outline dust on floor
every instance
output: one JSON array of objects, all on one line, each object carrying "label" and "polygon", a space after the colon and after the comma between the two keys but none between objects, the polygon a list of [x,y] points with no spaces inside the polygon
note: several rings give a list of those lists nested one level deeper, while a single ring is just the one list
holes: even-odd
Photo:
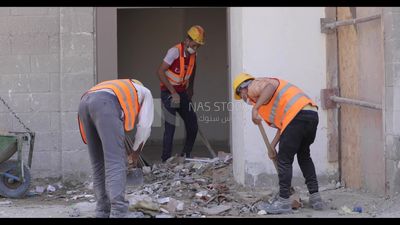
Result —
[{"label": "dust on floor", "polygon": [[[315,217],[400,217],[400,203],[398,195],[392,198],[377,197],[365,192],[352,190],[334,185],[320,187],[320,192],[328,207],[323,211],[312,210],[308,205],[307,191],[303,188],[297,186],[296,191],[300,201],[293,213],[284,215],[267,215],[260,207],[260,203],[271,201],[276,196],[277,188],[265,189],[249,189],[235,183],[232,174],[232,158],[230,154],[219,152],[218,158],[212,159],[203,158],[193,159],[186,159],[179,157],[172,157],[166,163],[154,165],[150,167],[143,167],[144,177],[144,184],[136,187],[127,187],[127,196],[130,211],[139,218],[177,218],[194,217],[199,218],[222,217],[239,217],[243,218],[266,217],[304,217],[308,218]],[[28,195],[22,199],[14,199],[0,198],[0,217],[19,217],[30,218],[45,217],[50,218],[93,217],[94,213],[95,203],[91,182],[80,184],[68,185],[56,182],[35,181]]]}]

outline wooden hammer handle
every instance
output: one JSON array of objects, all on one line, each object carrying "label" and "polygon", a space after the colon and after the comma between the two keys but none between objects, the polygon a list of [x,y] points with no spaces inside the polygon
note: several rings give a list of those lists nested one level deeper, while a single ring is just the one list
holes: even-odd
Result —
[{"label": "wooden hammer handle", "polygon": [[269,157],[273,162],[277,172],[278,172],[277,159],[277,153],[275,149],[276,148],[273,148],[268,139],[267,135],[263,126],[261,122],[260,124],[259,122],[258,127],[265,143],[267,147],[268,151],[268,155]]}]

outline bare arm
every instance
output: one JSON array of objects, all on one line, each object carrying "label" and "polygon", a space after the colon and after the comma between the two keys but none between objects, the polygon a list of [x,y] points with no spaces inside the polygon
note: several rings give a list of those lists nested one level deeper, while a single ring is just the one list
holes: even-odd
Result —
[{"label": "bare arm", "polygon": [[261,120],[258,116],[258,111],[261,106],[269,101],[273,95],[275,91],[275,89],[273,85],[269,84],[265,87],[264,87],[260,94],[260,95],[256,103],[253,107],[252,112],[252,117],[253,123],[258,124],[262,121]]}]

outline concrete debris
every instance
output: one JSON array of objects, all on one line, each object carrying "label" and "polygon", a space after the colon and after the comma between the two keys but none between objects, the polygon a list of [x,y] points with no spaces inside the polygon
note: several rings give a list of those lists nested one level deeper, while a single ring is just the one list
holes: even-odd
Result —
[{"label": "concrete debris", "polygon": [[87,189],[92,190],[93,190],[93,182],[91,182],[87,185]]},{"label": "concrete debris", "polygon": [[160,215],[156,215],[155,218],[174,218],[174,216],[166,214],[158,214]]},{"label": "concrete debris", "polygon": [[177,187],[181,186],[181,180],[180,182],[179,180],[175,182],[171,185],[174,186],[179,186]]},{"label": "concrete debris", "polygon": [[128,212],[125,218],[143,218],[146,216],[141,212]]},{"label": "concrete debris", "polygon": [[171,198],[167,205],[166,204],[166,208],[165,209],[170,213],[174,213],[176,212],[177,204],[178,206],[178,201],[172,198]]},{"label": "concrete debris", "polygon": [[180,201],[177,201],[178,203],[176,207],[176,210],[179,211],[183,211],[184,209],[184,202]]},{"label": "concrete debris", "polygon": [[219,160],[223,160],[227,157],[225,156],[231,155],[222,151],[218,151],[217,158],[218,156]]},{"label": "concrete debris", "polygon": [[134,211],[141,209],[153,211],[160,211],[160,206],[152,201],[146,200],[138,200],[140,201],[136,201],[134,204],[130,204],[129,206],[129,210]]},{"label": "concrete debris", "polygon": [[44,193],[45,189],[45,187],[41,186],[36,186],[35,191],[36,192],[40,194]]},{"label": "concrete debris", "polygon": [[207,215],[218,215],[226,211],[231,209],[231,206],[227,205],[219,205],[214,207],[208,208],[203,208],[202,212]]},{"label": "concrete debris", "polygon": [[72,197],[72,200],[75,200],[83,198],[94,198],[94,195],[88,194],[82,194],[80,195],[76,195]]},{"label": "concrete debris", "polygon": [[144,174],[148,174],[151,173],[151,167],[144,166],[143,168],[142,166],[142,170]]},{"label": "concrete debris", "polygon": [[202,168],[203,166],[203,164],[201,163],[195,163],[192,168],[196,170],[198,170]]},{"label": "concrete debris", "polygon": [[[139,187],[128,187],[129,211],[139,211],[156,218],[189,217],[205,217],[205,215],[221,215],[225,214],[234,216],[251,215],[252,213],[256,216],[259,211],[253,206],[259,199],[259,193],[251,198],[245,200],[238,197],[236,191],[231,194],[231,190],[236,184],[232,178],[232,155],[220,152],[218,157],[213,159],[207,158],[195,158],[193,159],[174,156],[168,159],[165,163],[155,164],[150,167],[143,167],[145,183]],[[272,197],[271,191],[269,191],[264,198]],[[302,204],[299,198],[298,203]]]},{"label": "concrete debris", "polygon": [[48,185],[46,189],[47,192],[52,193],[50,192],[55,192],[56,190],[56,188],[54,186],[50,185]]},{"label": "concrete debris", "polygon": [[160,198],[158,199],[158,203],[161,204],[167,203],[171,200],[170,199],[169,197],[164,197],[166,198]]},{"label": "concrete debris", "polygon": [[67,196],[68,195],[71,195],[78,192],[77,190],[69,190],[71,191],[66,191]]},{"label": "concrete debris", "polygon": [[232,155],[227,155],[224,159],[224,163],[230,163],[228,162],[232,161],[233,158]]},{"label": "concrete debris", "polygon": [[64,187],[61,182],[57,182],[55,185],[57,189],[62,189]]},{"label": "concrete debris", "polygon": [[256,214],[261,215],[266,215],[267,214],[265,210],[261,210]]},{"label": "concrete debris", "polygon": [[198,198],[201,198],[208,195],[206,194],[209,192],[205,191],[201,191],[197,193],[194,195]]},{"label": "concrete debris", "polygon": [[10,205],[13,203],[10,201],[1,201],[0,204],[0,206]]},{"label": "concrete debris", "polygon": [[343,215],[343,213],[346,214],[355,214],[358,212],[353,212],[353,210],[346,206],[342,206],[341,209]]},{"label": "concrete debris", "polygon": [[160,207],[160,211],[167,214],[169,213],[169,211],[165,209],[161,206]]}]

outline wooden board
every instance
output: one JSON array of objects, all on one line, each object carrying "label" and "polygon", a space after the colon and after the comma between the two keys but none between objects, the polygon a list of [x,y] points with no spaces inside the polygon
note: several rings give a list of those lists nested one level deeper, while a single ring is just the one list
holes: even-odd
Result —
[{"label": "wooden board", "polygon": [[[361,158],[359,140],[360,139],[359,126],[360,122],[359,107],[355,106],[341,104],[340,113],[340,131],[341,165],[342,179],[347,187],[356,188],[356,189],[361,188],[362,184],[361,167]],[[339,73],[340,95],[347,98],[358,99],[359,85],[359,54],[357,32],[354,25],[339,27],[338,30],[338,39],[339,61]],[[337,12],[338,20],[351,19],[353,18],[351,12],[350,7],[338,7]]]},{"label": "wooden board", "polygon": [[[338,88],[338,58],[337,37],[337,33],[333,32],[326,35],[326,54],[327,74],[327,78],[326,87],[330,89],[331,88]],[[327,111],[327,129],[328,147],[327,156],[328,162],[337,162],[338,160],[339,147],[338,128],[338,109],[331,109]],[[325,10],[326,18],[330,18],[336,20],[336,7],[327,7]]]},{"label": "wooden board", "polygon": [[[362,188],[376,194],[384,194],[385,190],[385,167],[383,133],[383,122],[382,111],[355,106],[342,104],[340,111],[340,147],[341,171],[342,179],[345,183],[347,187],[358,189]],[[356,99],[376,103],[382,105],[384,80],[383,41],[381,23],[379,19],[356,25],[344,26],[338,28],[339,76],[340,96],[352,99]],[[381,8],[361,8],[339,7],[337,11],[338,20],[360,18],[381,13]]]}]

